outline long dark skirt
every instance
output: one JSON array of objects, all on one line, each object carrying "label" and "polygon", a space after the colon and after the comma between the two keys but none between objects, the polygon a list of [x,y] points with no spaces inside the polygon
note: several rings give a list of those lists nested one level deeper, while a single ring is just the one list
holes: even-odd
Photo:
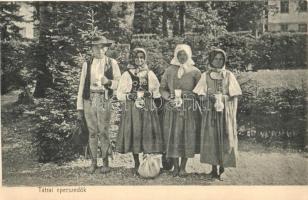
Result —
[{"label": "long dark skirt", "polygon": [[213,107],[213,102],[207,105],[210,109],[206,111],[202,114],[201,127],[201,142],[200,163],[206,163],[214,165],[220,165],[226,167],[236,167],[236,152],[234,148],[229,154],[227,147],[228,147],[228,136],[226,131],[225,112],[216,112]]},{"label": "long dark skirt", "polygon": [[134,101],[127,100],[122,106],[123,111],[122,113],[119,131],[116,150],[121,153],[126,153],[130,152],[135,153],[163,153],[163,141],[161,129],[158,116],[157,110],[152,99],[146,97],[145,102],[145,108],[141,109],[137,108]]},{"label": "long dark skirt", "polygon": [[200,152],[200,129],[199,125],[200,115],[198,108],[196,105],[196,101],[192,100],[184,101],[181,108],[171,108],[167,101],[165,106],[163,124],[163,132],[165,144],[164,148],[166,152],[167,157],[171,158],[184,157],[189,158],[193,157]]}]

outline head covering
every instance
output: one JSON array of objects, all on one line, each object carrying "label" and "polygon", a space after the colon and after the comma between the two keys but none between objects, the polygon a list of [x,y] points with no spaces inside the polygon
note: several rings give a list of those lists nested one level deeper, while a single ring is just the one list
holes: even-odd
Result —
[{"label": "head covering", "polygon": [[[208,65],[209,63],[208,67],[210,72],[219,77],[225,77],[226,75],[226,68],[225,70],[226,66],[225,65],[227,58],[225,51],[221,50],[223,49],[214,49],[209,52],[208,59]],[[212,63],[216,55],[218,54],[221,53],[223,55],[224,59],[224,63],[222,67],[220,68],[219,69],[212,66]]]},{"label": "head covering", "polygon": [[135,64],[135,58],[137,55],[137,53],[141,53],[140,52],[144,54],[145,58],[145,63],[143,64],[144,65],[138,68],[143,69],[148,69],[146,62],[147,60],[147,54],[145,50],[146,49],[141,48],[137,48],[133,49],[133,50],[130,55],[130,63],[127,68],[130,69],[134,69],[138,67]]},{"label": "head covering", "polygon": [[[225,51],[222,50],[222,49],[216,48],[218,49],[214,49],[209,52],[208,59],[210,67],[211,70],[216,71],[221,71],[225,69],[225,65],[227,58]],[[212,64],[213,61],[216,55],[219,54],[219,53],[223,55],[224,59],[224,63],[222,67],[223,68],[218,69],[213,67]]]},{"label": "head covering", "polygon": [[[178,44],[175,49],[174,56],[175,57],[171,60],[171,64],[174,65],[178,66],[180,67],[178,71],[178,78],[181,78],[185,72],[187,72],[191,70],[193,68],[190,68],[194,65],[194,61],[192,59],[192,52],[190,46],[185,44]],[[177,57],[177,56],[180,51],[185,51],[185,54],[186,52],[188,58],[186,62],[187,63],[181,64],[179,61]]]},{"label": "head covering", "polygon": [[103,36],[94,36],[91,41],[91,44],[94,45],[103,44],[107,46],[111,46],[114,41],[110,40]]}]

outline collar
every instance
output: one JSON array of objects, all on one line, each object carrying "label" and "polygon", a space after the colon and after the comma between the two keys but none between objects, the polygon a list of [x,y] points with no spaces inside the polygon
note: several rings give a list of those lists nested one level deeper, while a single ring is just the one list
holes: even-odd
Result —
[{"label": "collar", "polygon": [[226,73],[227,73],[225,68],[225,64],[221,69],[214,68],[210,66],[209,67],[209,73],[214,72],[222,75],[223,79],[224,78],[226,77]]}]

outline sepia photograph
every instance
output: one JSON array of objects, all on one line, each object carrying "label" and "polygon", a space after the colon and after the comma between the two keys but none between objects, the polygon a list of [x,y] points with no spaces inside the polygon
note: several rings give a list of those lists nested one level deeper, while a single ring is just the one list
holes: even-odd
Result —
[{"label": "sepia photograph", "polygon": [[1,113],[1,145],[2,187],[36,187],[38,192],[81,193],[86,191],[86,186],[201,186],[205,189],[209,186],[307,186],[308,182],[308,87],[307,54],[308,34],[307,30],[308,18],[307,0],[261,0],[255,1],[0,1]]}]

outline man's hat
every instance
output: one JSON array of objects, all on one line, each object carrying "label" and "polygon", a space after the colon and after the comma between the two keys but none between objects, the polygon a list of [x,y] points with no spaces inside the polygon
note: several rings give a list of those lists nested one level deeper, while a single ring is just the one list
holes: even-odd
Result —
[{"label": "man's hat", "polygon": [[110,40],[103,36],[95,36],[94,38],[93,36],[91,43],[92,45],[103,44],[107,46],[111,46],[114,41]]}]

